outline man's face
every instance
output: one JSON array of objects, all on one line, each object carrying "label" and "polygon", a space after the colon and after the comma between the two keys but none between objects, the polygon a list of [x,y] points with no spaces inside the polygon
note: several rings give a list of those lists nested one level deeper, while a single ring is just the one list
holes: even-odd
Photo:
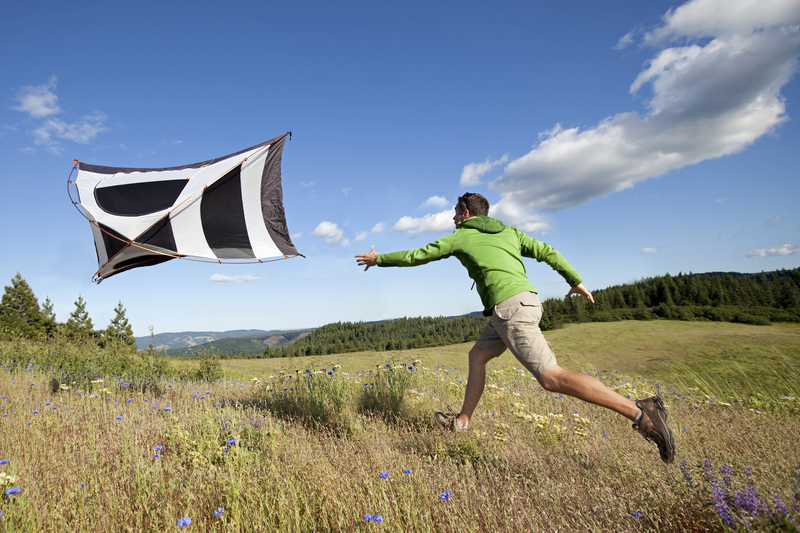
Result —
[{"label": "man's face", "polygon": [[455,209],[455,215],[453,218],[456,228],[457,228],[459,224],[468,218],[468,212],[466,209],[462,209],[458,204]]}]

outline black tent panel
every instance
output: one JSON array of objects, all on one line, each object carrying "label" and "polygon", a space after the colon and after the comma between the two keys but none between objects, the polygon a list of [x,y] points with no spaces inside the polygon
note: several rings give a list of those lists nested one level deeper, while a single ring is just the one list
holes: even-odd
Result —
[{"label": "black tent panel", "polygon": [[298,253],[291,240],[286,222],[282,196],[281,175],[281,166],[282,152],[285,137],[279,139],[271,146],[266,158],[262,174],[261,189],[262,214],[265,225],[271,238],[283,255],[287,256],[294,255]]},{"label": "black tent panel", "polygon": [[164,210],[172,207],[177,198],[188,183],[188,179],[179,179],[175,180],[153,181],[103,187],[97,187],[94,192],[97,205],[107,213],[120,216],[140,216]]},{"label": "black tent panel", "polygon": [[166,215],[149,229],[136,239],[137,243],[150,245],[156,247],[168,250],[175,253],[178,253],[171,224],[170,223],[169,215]]},{"label": "black tent panel", "polygon": [[102,231],[102,236],[107,258],[111,259],[113,257],[129,245],[130,240],[123,235],[109,227],[99,223],[97,224]]},{"label": "black tent panel", "polygon": [[205,237],[209,246],[219,258],[255,258],[249,238],[247,229],[242,200],[241,181],[240,177],[241,165],[237,166],[206,189],[203,194],[200,207],[201,221]]}]

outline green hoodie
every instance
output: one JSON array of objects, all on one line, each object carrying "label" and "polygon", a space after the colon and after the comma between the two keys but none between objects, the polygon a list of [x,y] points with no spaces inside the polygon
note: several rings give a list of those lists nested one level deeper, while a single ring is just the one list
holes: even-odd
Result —
[{"label": "green hoodie", "polygon": [[514,295],[524,292],[537,292],[528,279],[522,256],[545,262],[555,270],[573,287],[581,283],[582,279],[562,255],[549,245],[531,238],[524,233],[495,219],[485,216],[473,216],[459,224],[455,232],[419,249],[377,255],[377,265],[383,267],[393,266],[410,267],[453,256],[457,257],[467,269],[470,277],[475,281],[484,309],[484,315],[490,316],[495,305]]}]

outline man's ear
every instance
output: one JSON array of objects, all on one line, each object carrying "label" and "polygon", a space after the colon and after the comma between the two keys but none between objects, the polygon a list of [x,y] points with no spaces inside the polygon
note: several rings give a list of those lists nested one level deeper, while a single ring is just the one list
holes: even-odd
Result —
[{"label": "man's ear", "polygon": [[464,220],[465,220],[471,217],[471,215],[468,209],[465,208],[464,213]]}]

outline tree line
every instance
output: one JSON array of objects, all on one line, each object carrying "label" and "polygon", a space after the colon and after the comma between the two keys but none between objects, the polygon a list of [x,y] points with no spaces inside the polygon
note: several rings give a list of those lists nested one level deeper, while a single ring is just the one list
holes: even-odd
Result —
[{"label": "tree line", "polygon": [[545,315],[542,320],[542,329],[554,329],[569,323],[659,319],[725,321],[768,326],[771,322],[800,322],[800,268],[753,274],[719,273],[665,275],[593,291],[596,303],[592,305],[581,298],[549,299],[544,302]]},{"label": "tree line", "polygon": [[41,306],[30,286],[18,272],[4,291],[0,304],[0,339],[13,339],[18,338],[36,340],[41,340],[61,334],[76,341],[91,341],[101,347],[112,344],[125,347],[135,350],[135,339],[121,301],[114,310],[115,315],[105,329],[96,329],[86,309],[85,303],[80,294],[75,302],[75,308],[65,323],[57,322],[49,297]]}]

